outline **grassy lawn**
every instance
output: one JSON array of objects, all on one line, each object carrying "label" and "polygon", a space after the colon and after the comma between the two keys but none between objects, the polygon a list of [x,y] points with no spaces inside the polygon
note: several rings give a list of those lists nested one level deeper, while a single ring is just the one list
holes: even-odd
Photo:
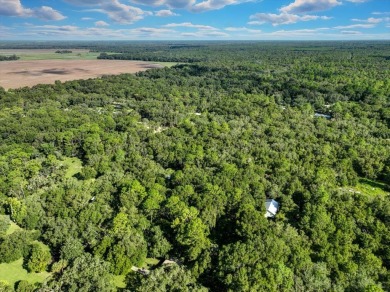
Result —
[{"label": "grassy lawn", "polygon": [[390,194],[390,191],[385,189],[389,187],[384,183],[370,180],[369,179],[361,178],[358,183],[354,188],[355,190],[370,196],[374,196]]},{"label": "grassy lawn", "polygon": [[17,224],[12,221],[10,221],[10,225],[8,231],[7,229],[6,235],[12,234],[13,233],[18,230],[22,230],[21,229]]},{"label": "grassy lawn", "polygon": [[171,67],[179,64],[181,63],[171,62],[151,62],[157,64],[158,64],[162,66],[170,68]]},{"label": "grassy lawn", "polygon": [[[6,230],[6,235],[8,235],[14,233],[16,231],[21,229],[17,224],[10,220],[10,224],[7,231]],[[9,220],[9,215],[0,215],[0,217],[7,217]]]},{"label": "grassy lawn", "polygon": [[152,268],[159,263],[159,260],[154,258],[146,258],[146,260],[145,261],[141,267],[141,268],[150,269]]},{"label": "grassy lawn", "polygon": [[81,172],[82,168],[82,163],[80,159],[74,157],[72,158],[66,157],[61,163],[67,167],[67,170],[65,176],[67,178],[73,177],[76,174]]},{"label": "grassy lawn", "polygon": [[52,274],[47,272],[37,273],[28,273],[22,266],[23,260],[22,258],[18,260],[10,263],[4,263],[0,264],[0,280],[4,280],[8,282],[13,287],[16,281],[22,280],[26,280],[31,283],[35,283],[37,282],[41,283]]}]

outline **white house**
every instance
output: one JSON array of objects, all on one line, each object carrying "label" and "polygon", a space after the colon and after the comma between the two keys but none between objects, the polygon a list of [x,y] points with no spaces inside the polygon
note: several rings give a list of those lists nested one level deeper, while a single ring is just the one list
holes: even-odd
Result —
[{"label": "white house", "polygon": [[266,207],[266,212],[265,217],[270,218],[271,218],[275,216],[279,209],[279,203],[276,201],[272,199],[267,199],[265,203]]}]

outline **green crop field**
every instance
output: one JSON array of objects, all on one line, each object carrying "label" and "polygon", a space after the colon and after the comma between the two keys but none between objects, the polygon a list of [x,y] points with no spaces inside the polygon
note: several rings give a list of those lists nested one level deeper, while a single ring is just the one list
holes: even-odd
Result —
[{"label": "green crop field", "polygon": [[92,52],[87,51],[89,50],[75,50],[71,53],[65,54],[55,53],[56,50],[33,50],[35,49],[27,50],[29,49],[21,50],[4,49],[0,51],[0,55],[5,56],[9,56],[14,54],[20,58],[19,60],[29,61],[30,60],[95,60],[100,53]]},{"label": "green crop field", "polygon": [[84,53],[60,54],[52,53],[32,54],[27,53],[25,54],[20,55],[20,60],[48,60],[52,59],[69,60],[92,60],[97,59],[98,53],[94,53],[86,52]]},{"label": "green crop field", "polygon": [[[66,54],[55,53],[56,50],[46,50],[24,49],[22,50],[18,49],[12,50],[14,49],[0,49],[0,56],[10,56],[14,54],[20,58],[19,60],[23,61],[46,60],[96,60],[100,53],[101,52],[90,52],[87,50],[72,50],[72,53],[64,53]],[[158,64],[165,67],[171,67],[178,64],[177,62],[152,62]]]}]

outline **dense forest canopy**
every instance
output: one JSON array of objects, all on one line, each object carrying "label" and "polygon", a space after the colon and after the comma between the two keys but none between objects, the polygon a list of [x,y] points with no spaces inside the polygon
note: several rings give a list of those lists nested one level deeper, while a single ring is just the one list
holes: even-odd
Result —
[{"label": "dense forest canopy", "polygon": [[[69,44],[42,44],[1,43],[0,47],[26,48],[86,48],[101,52],[108,58],[180,62],[171,68],[153,69],[134,75],[105,76],[97,79],[79,80],[5,91],[0,88],[0,211],[11,218],[21,229],[10,234],[5,232],[10,224],[6,216],[0,217],[0,262],[9,263],[22,257],[29,272],[48,271],[52,275],[40,284],[18,283],[15,288],[63,291],[258,291],[389,291],[390,284],[390,42],[355,42],[239,43],[235,42],[141,43],[74,43]],[[280,203],[280,209],[275,218],[265,218],[265,201],[269,197]],[[133,271],[135,267],[142,267],[153,259],[161,262],[138,272]],[[115,285],[118,275],[125,279],[123,285]],[[174,263],[162,265],[163,259],[171,259]]]}]

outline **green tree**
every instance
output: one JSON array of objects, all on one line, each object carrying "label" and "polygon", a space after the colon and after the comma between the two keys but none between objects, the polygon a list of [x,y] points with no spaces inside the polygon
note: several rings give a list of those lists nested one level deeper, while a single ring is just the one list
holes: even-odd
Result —
[{"label": "green tree", "polygon": [[73,264],[67,267],[61,275],[57,278],[53,279],[48,283],[48,287],[57,291],[67,291],[74,292],[79,291],[83,292],[104,291],[116,291],[112,276],[109,273],[109,265],[101,260],[88,254],[85,254],[74,260]]},{"label": "green tree", "polygon": [[51,261],[51,255],[49,249],[41,244],[32,244],[31,249],[27,259],[26,267],[29,272],[41,272],[45,271],[48,265]]},{"label": "green tree", "polygon": [[209,290],[203,287],[197,283],[195,278],[191,274],[191,273],[184,268],[176,264],[172,265],[158,268],[150,272],[150,274],[146,277],[138,273],[132,273],[127,276],[127,288],[133,291],[137,291],[141,292],[152,291],[167,292],[172,291],[193,292],[191,291],[201,292],[205,292]]},{"label": "green tree", "polygon": [[15,285],[15,291],[18,292],[32,292],[37,289],[36,288],[34,285],[29,282],[25,280],[20,280],[22,281],[18,281]]}]

